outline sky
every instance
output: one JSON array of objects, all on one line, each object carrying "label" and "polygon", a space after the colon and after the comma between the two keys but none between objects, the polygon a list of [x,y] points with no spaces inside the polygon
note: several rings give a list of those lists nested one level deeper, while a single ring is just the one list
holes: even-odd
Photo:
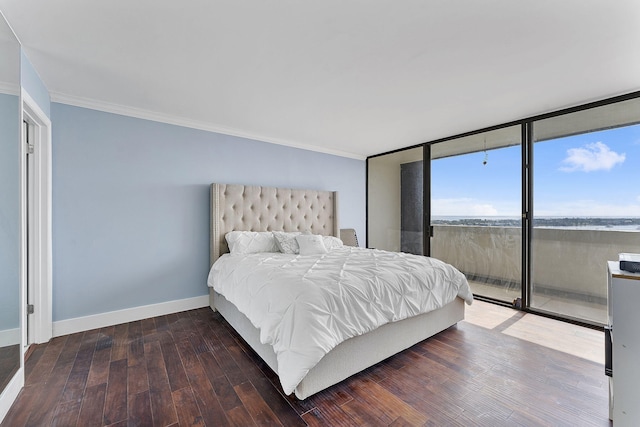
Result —
[{"label": "sky", "polygon": [[[534,217],[640,217],[640,124],[620,128],[589,133],[534,143]],[[432,161],[432,216],[472,216],[487,217],[494,216],[519,217],[521,212],[521,146],[516,146],[487,151],[484,165],[485,153],[481,152],[440,159]]]}]

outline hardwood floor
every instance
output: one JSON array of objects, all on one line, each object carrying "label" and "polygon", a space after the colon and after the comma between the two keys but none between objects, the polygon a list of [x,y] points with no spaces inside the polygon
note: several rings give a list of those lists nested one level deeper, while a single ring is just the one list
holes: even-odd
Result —
[{"label": "hardwood floor", "polygon": [[5,388],[19,368],[20,366],[20,344],[0,347],[0,392]]},{"label": "hardwood floor", "polygon": [[303,401],[283,396],[276,376],[246,345],[218,314],[205,308],[56,338],[46,344],[37,346],[26,364],[26,384],[1,426],[167,426],[338,425],[404,426],[411,425],[456,425],[465,426],[529,425],[609,426],[607,381],[602,364],[555,350],[505,334],[503,330],[523,316],[504,316],[504,323],[465,321],[373,367]]}]

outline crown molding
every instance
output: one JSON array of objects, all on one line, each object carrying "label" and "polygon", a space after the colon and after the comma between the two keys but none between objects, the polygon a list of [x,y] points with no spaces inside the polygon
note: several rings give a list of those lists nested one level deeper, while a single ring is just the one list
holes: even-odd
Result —
[{"label": "crown molding", "polygon": [[10,83],[4,82],[0,82],[0,94],[4,94],[8,95],[19,96],[21,88],[19,84]]},{"label": "crown molding", "polygon": [[174,116],[143,109],[95,100],[66,94],[58,92],[50,91],[51,101],[57,103],[96,110],[131,117],[179,126],[227,135],[269,143],[315,152],[360,160],[365,160],[366,156],[344,151],[327,149],[323,147],[298,143],[283,139],[269,137],[222,126],[211,123],[193,120],[182,117]]}]

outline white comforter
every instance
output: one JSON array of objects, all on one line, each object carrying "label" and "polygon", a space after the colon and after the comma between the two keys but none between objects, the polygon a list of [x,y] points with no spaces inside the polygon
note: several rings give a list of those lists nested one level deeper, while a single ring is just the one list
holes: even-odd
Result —
[{"label": "white comforter", "polygon": [[209,275],[208,284],[234,304],[260,331],[261,342],[272,345],[277,356],[279,377],[285,393],[290,394],[309,371],[333,348],[346,339],[363,334],[385,324],[440,308],[459,296],[471,305],[473,297],[465,276],[452,266],[433,258],[386,251],[345,247],[320,255],[290,255],[279,253],[265,253],[242,255],[225,254],[214,263]]}]

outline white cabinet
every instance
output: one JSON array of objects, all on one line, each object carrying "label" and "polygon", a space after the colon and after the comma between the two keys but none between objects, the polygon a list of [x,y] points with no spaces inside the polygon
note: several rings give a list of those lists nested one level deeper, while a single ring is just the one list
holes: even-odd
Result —
[{"label": "white cabinet", "polygon": [[619,263],[611,261],[608,264],[608,320],[612,329],[612,367],[613,375],[610,382],[610,393],[612,397],[610,404],[610,414],[616,426],[640,426],[640,274],[627,272],[619,269]]}]

